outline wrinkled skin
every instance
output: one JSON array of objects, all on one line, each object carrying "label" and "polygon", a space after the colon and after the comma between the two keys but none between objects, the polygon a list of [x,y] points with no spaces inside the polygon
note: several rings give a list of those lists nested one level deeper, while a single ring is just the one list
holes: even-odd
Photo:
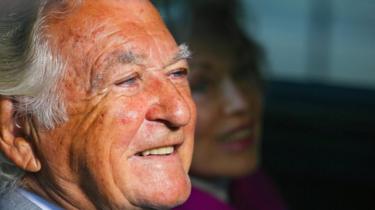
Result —
[{"label": "wrinkled skin", "polygon": [[191,84],[193,96],[197,106],[198,114],[196,132],[196,138],[191,173],[196,176],[203,177],[235,177],[247,175],[256,169],[259,161],[258,153],[259,149],[259,137],[260,137],[262,104],[260,83],[259,78],[254,69],[239,68],[236,53],[236,49],[227,40],[207,39],[193,35],[192,40],[190,43],[194,53],[194,58],[191,63]]},{"label": "wrinkled skin", "polygon": [[[192,100],[186,75],[187,63],[185,59],[173,60],[179,49],[162,22],[157,12],[149,2],[144,0],[100,0],[86,1],[62,18],[50,17],[47,30],[52,45],[62,53],[62,57],[67,63],[66,75],[60,85],[68,113],[69,121],[52,130],[39,130],[39,139],[35,146],[42,168],[38,173],[28,175],[24,182],[29,189],[67,209],[133,209],[154,208],[161,209],[170,208],[186,200],[190,192],[190,182],[187,174],[191,160],[196,111]],[[138,154],[146,150],[170,145],[175,147],[174,153],[167,155],[152,155],[144,157]]]}]

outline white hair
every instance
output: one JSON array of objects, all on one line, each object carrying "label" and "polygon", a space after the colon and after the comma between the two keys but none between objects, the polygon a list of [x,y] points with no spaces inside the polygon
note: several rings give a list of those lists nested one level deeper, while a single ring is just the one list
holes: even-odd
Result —
[{"label": "white hair", "polygon": [[[44,129],[52,129],[58,124],[66,121],[67,117],[61,94],[58,89],[57,85],[64,75],[65,64],[56,50],[52,48],[45,34],[47,13],[46,5],[50,4],[57,5],[68,1],[44,0],[19,0],[15,1],[10,1],[0,6],[0,97],[9,97],[15,102],[15,112],[16,116],[30,116]],[[23,170],[19,169],[12,163],[0,152],[0,193],[6,192],[20,180],[24,174]]]},{"label": "white hair", "polygon": [[[51,49],[46,38],[43,34],[45,16],[42,16],[42,11],[45,3],[39,2],[39,7],[31,9],[35,11],[27,11],[27,15],[24,14],[10,13],[0,21],[0,95],[11,96],[16,102],[16,113],[22,115],[30,115],[34,117],[39,124],[46,128],[51,129],[57,123],[63,122],[66,118],[64,107],[60,100],[59,93],[56,89],[56,85],[64,70],[64,64],[56,53],[54,55]],[[29,5],[33,7],[37,5]]]}]

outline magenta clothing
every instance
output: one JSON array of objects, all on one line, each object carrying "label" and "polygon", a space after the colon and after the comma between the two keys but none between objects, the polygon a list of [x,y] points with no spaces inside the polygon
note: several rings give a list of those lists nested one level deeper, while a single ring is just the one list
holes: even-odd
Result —
[{"label": "magenta clothing", "polygon": [[188,200],[181,206],[174,209],[177,210],[285,210],[287,209],[281,197],[269,178],[260,170],[246,177],[234,180],[231,185],[229,193],[231,200],[230,204],[225,203],[208,193],[193,186],[191,194]]},{"label": "magenta clothing", "polygon": [[219,200],[208,193],[197,188],[193,186],[192,189],[191,194],[189,198],[183,205],[176,208],[173,209],[175,210],[235,210],[232,207],[220,200]]}]

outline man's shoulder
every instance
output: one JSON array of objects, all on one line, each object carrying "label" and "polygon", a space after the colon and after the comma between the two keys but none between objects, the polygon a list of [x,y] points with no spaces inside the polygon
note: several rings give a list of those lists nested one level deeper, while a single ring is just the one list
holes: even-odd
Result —
[{"label": "man's shoulder", "polygon": [[42,210],[32,202],[25,197],[17,190],[14,190],[0,196],[0,210]]}]

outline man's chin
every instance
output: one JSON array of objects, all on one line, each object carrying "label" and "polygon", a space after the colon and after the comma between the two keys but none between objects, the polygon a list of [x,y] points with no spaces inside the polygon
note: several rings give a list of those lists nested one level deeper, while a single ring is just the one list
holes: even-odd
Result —
[{"label": "man's chin", "polygon": [[162,158],[156,157],[155,158],[151,157],[148,158],[136,157],[129,160],[129,166],[128,171],[131,171],[125,182],[127,183],[127,189],[131,189],[130,194],[131,203],[139,204],[135,206],[140,206],[145,208],[160,209],[169,209],[184,203],[189,197],[191,189],[191,185],[189,177],[182,161],[176,154],[174,157],[166,157]]},{"label": "man's chin", "polygon": [[150,201],[146,202],[146,203],[143,207],[146,209],[150,209],[148,208],[155,209],[171,209],[178,206],[183,204],[188,198],[190,194],[191,190],[190,186],[184,193],[180,193],[163,197],[159,198],[156,198]]},{"label": "man's chin", "polygon": [[[169,199],[161,201],[159,200],[160,201],[153,200],[155,201],[147,202],[147,203],[143,205],[141,209],[156,209],[161,210],[168,209],[172,209],[175,207],[182,205],[188,198],[188,196],[184,196],[186,197],[181,197],[177,199],[169,200]],[[188,194],[190,194],[189,192]]]},{"label": "man's chin", "polygon": [[189,177],[186,174],[182,177],[177,175],[173,178],[168,180],[161,181],[157,184],[153,186],[146,185],[141,189],[137,189],[137,194],[136,198],[138,198],[137,203],[142,207],[146,209],[150,208],[153,209],[170,209],[179,205],[183,204],[188,198],[190,194],[191,190],[191,185]]}]

